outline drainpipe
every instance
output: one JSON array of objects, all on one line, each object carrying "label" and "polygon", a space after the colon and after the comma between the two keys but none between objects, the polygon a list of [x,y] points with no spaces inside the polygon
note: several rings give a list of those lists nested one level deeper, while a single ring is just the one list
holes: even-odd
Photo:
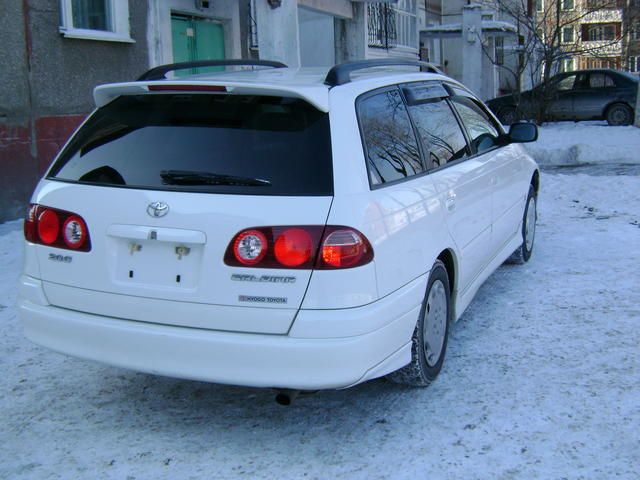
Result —
[{"label": "drainpipe", "polygon": [[481,38],[482,36],[482,8],[479,4],[468,5],[463,7],[462,16],[462,82],[477,95],[481,95],[482,79],[482,61],[483,55]]},{"label": "drainpipe", "polygon": [[635,111],[635,120],[634,124],[636,127],[640,127],[640,81],[638,84],[638,89],[636,102]]},{"label": "drainpipe", "polygon": [[[33,90],[32,81],[33,83],[32,71],[32,42],[30,18],[30,8],[28,0],[23,0],[23,15],[27,74],[28,106],[29,129],[30,135],[30,153],[33,158],[37,160],[37,148],[36,135],[34,105]],[[39,175],[36,167],[34,170],[34,179],[37,180]]]}]

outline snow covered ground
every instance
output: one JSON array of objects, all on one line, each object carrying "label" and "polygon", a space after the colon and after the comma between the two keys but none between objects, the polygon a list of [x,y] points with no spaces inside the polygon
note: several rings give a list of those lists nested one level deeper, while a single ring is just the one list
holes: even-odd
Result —
[{"label": "snow covered ground", "polygon": [[[24,339],[14,306],[22,240],[19,221],[0,226],[0,478],[103,478],[126,479],[238,478],[547,479],[638,479],[640,463],[640,177],[545,173],[542,178],[539,224],[534,256],[525,266],[503,266],[485,283],[467,312],[453,328],[442,376],[429,389],[409,389],[379,379],[346,391],[331,391],[300,398],[289,409],[275,405],[271,391],[223,386],[144,375],[65,357],[36,346]],[[563,133],[563,124],[543,131],[542,141]]]},{"label": "snow covered ground", "polygon": [[605,121],[595,121],[591,122],[561,122],[544,124],[539,130],[540,134],[537,142],[525,146],[542,167],[557,166],[562,167],[584,165],[614,166],[634,164],[640,164],[640,129],[632,126],[622,127],[609,127]]}]

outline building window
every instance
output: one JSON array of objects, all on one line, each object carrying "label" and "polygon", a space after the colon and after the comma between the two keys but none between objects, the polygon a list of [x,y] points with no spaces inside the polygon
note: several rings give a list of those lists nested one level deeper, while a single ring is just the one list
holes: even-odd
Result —
[{"label": "building window", "polygon": [[399,47],[418,49],[417,23],[417,0],[399,0],[398,4],[378,3],[370,3],[367,5],[368,25],[368,46],[375,48],[383,48],[387,49]]},{"label": "building window", "polygon": [[124,42],[132,43],[129,26],[129,11],[128,0],[60,0],[60,17],[61,21],[60,30],[64,37],[72,38]]},{"label": "building window", "polygon": [[614,25],[596,25],[588,29],[588,41],[598,41],[615,40],[616,36],[616,29]]},{"label": "building window", "polygon": [[543,12],[544,10],[544,0],[536,0],[536,11],[539,12]]},{"label": "building window", "polygon": [[495,40],[495,61],[496,65],[504,65],[504,37],[496,37]]},{"label": "building window", "polygon": [[575,66],[574,59],[572,58],[566,58],[562,60],[561,67],[561,71],[564,72],[571,72],[575,70]]},{"label": "building window", "polygon": [[398,45],[406,48],[417,49],[418,45],[417,28],[417,0],[399,0],[394,8],[396,12],[397,35]]},{"label": "building window", "polygon": [[374,4],[370,3],[367,5],[368,35],[368,46],[375,48],[383,48],[387,49],[395,47],[397,41],[395,15],[395,10],[385,3]]},{"label": "building window", "polygon": [[638,22],[634,24],[631,31],[631,38],[634,40],[640,40],[640,22]]},{"label": "building window", "polygon": [[574,28],[571,26],[566,26],[568,27],[563,27],[562,32],[562,42],[565,43],[573,43],[574,41]]},{"label": "building window", "polygon": [[113,30],[112,24],[110,4],[109,0],[72,0],[71,4],[73,25],[76,28],[94,30],[109,31]]},{"label": "building window", "polygon": [[631,72],[635,73],[639,73],[640,71],[640,56],[633,56],[628,58],[628,70]]},{"label": "building window", "polygon": [[574,10],[574,0],[562,0],[562,2],[561,6],[562,10]]}]

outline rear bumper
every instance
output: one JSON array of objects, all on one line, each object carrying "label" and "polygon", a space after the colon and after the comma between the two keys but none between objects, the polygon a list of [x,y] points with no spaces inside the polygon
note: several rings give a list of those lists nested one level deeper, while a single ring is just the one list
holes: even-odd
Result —
[{"label": "rear bumper", "polygon": [[[355,313],[360,321],[370,317],[373,324],[380,324],[380,314],[386,314],[388,318],[384,325],[364,334],[334,338],[295,338],[291,336],[236,333],[145,323],[84,313],[47,305],[38,280],[23,276],[19,309],[27,337],[34,342],[59,352],[116,366],[159,375],[237,385],[315,390],[347,387],[394,371],[409,362],[411,346],[410,340],[419,312],[421,298],[417,300],[406,292],[421,291],[422,281],[413,282],[399,291],[375,303],[354,309],[321,311],[330,325],[342,318],[346,323]],[[308,311],[316,320],[320,311]],[[296,321],[304,322],[304,309]]]}]

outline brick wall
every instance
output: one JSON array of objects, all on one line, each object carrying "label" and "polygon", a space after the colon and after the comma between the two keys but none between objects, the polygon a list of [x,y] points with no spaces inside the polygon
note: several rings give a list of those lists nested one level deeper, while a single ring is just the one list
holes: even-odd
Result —
[{"label": "brick wall", "polygon": [[62,115],[37,118],[33,125],[0,125],[0,168],[2,172],[0,179],[0,222],[21,216],[25,205],[38,180],[44,173],[58,152],[72,133],[84,119],[86,115]]}]

